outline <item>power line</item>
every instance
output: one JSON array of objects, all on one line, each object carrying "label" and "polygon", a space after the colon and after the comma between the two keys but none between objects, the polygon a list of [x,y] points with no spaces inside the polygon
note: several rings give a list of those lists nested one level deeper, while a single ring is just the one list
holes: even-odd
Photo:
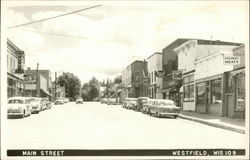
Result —
[{"label": "power line", "polygon": [[52,17],[47,18],[39,20],[26,23],[13,26],[6,28],[9,29],[14,28],[22,26],[36,23],[52,19],[64,16],[75,13],[80,12],[84,10],[86,10],[94,8],[101,6],[102,5],[98,5],[90,7],[75,11],[59,15]]}]

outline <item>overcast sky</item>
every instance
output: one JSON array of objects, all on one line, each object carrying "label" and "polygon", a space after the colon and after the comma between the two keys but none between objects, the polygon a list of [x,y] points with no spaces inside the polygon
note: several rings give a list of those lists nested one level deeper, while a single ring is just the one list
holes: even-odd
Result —
[{"label": "overcast sky", "polygon": [[126,5],[118,3],[113,4],[101,2],[92,3],[91,5],[86,3],[79,5],[67,4],[67,0],[62,4],[53,5],[47,1],[46,5],[39,5],[23,4],[19,2],[13,3],[8,6],[4,16],[7,27],[13,26],[74,11],[96,5],[102,5],[102,6],[62,17],[38,23],[10,29],[7,30],[7,37],[22,50],[24,50],[26,58],[25,67],[36,68],[36,63],[39,63],[39,69],[49,69],[53,72],[69,72],[73,73],[79,77],[82,83],[87,82],[93,76],[101,80],[105,78],[112,78],[120,74],[124,68],[136,59],[141,60],[145,59],[155,52],[159,52],[170,43],[178,38],[193,38],[210,39],[217,40],[247,43],[249,26],[248,15],[249,14],[248,1],[221,1],[217,2],[201,1],[176,1],[145,3],[134,3],[130,0]]}]

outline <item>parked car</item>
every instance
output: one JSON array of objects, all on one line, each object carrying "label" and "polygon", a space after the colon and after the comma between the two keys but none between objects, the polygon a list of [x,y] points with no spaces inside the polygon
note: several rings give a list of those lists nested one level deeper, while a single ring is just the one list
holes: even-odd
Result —
[{"label": "parked car", "polygon": [[102,105],[104,103],[107,103],[107,98],[102,98],[101,101]]},{"label": "parked car", "polygon": [[76,104],[83,104],[83,100],[81,99],[77,99],[76,102]]},{"label": "parked car", "polygon": [[137,100],[137,102],[134,110],[139,111],[143,110],[142,109],[143,104],[146,103],[148,103],[146,102],[150,99],[147,97],[138,97]]},{"label": "parked car", "polygon": [[131,109],[135,108],[136,104],[137,98],[126,98],[122,105],[123,107],[127,109]]},{"label": "parked car", "polygon": [[54,101],[55,106],[56,105],[59,105],[64,104],[64,100],[62,99],[58,99]]},{"label": "parked car", "polygon": [[115,98],[110,98],[107,100],[107,104],[110,105],[115,105],[119,103],[117,103]]},{"label": "parked car", "polygon": [[44,100],[43,98],[43,101],[45,105],[46,109],[50,109],[52,106],[51,101],[50,103],[49,99],[45,98]]},{"label": "parked car", "polygon": [[148,113],[148,111],[150,107],[150,105],[151,105],[156,101],[158,100],[156,99],[148,99],[147,102],[142,104],[142,109],[140,110],[144,113]]},{"label": "parked car", "polygon": [[29,98],[31,105],[32,109],[32,113],[40,113],[38,112],[42,111],[43,107],[42,105],[44,104],[41,103],[41,99],[36,97],[29,97]]},{"label": "parked car", "polygon": [[8,99],[8,103],[7,112],[8,117],[12,116],[16,116],[24,118],[26,116],[30,116],[32,111],[32,109],[29,98],[25,97],[12,97]]},{"label": "parked car", "polygon": [[99,102],[100,100],[101,99],[97,97],[92,100],[95,102]]},{"label": "parked car", "polygon": [[167,117],[171,116],[172,117],[176,118],[180,112],[180,108],[176,106],[175,102],[171,100],[170,100],[160,99],[162,100],[158,100],[154,101],[152,105],[149,105],[148,113],[151,115],[154,114],[158,117],[164,116]]},{"label": "parked car", "polygon": [[69,98],[64,98],[64,103],[68,103],[70,101]]}]

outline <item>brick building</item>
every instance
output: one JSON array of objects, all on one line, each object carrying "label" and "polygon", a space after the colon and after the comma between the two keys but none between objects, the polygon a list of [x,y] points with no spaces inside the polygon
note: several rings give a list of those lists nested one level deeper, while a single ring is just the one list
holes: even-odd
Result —
[{"label": "brick building", "polygon": [[31,70],[29,67],[26,71],[25,69],[25,77],[26,81],[25,82],[25,96],[43,97],[47,97],[51,100],[52,98],[53,86],[52,82],[51,73],[49,70]]},{"label": "brick building", "polygon": [[147,78],[148,73],[147,68],[147,62],[145,61],[139,61],[137,60],[130,64],[127,68],[123,70],[122,75],[122,83],[124,84],[124,88],[125,88],[121,94],[122,94],[124,98],[127,97],[132,97],[136,98],[138,97],[147,96],[147,85],[146,87],[143,83],[143,79]]}]

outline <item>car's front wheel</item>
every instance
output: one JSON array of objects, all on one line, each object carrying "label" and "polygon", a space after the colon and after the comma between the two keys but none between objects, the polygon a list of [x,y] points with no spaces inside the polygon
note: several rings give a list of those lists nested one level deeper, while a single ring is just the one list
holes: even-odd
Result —
[{"label": "car's front wheel", "polygon": [[177,117],[177,115],[174,115],[173,118],[176,119]]}]

